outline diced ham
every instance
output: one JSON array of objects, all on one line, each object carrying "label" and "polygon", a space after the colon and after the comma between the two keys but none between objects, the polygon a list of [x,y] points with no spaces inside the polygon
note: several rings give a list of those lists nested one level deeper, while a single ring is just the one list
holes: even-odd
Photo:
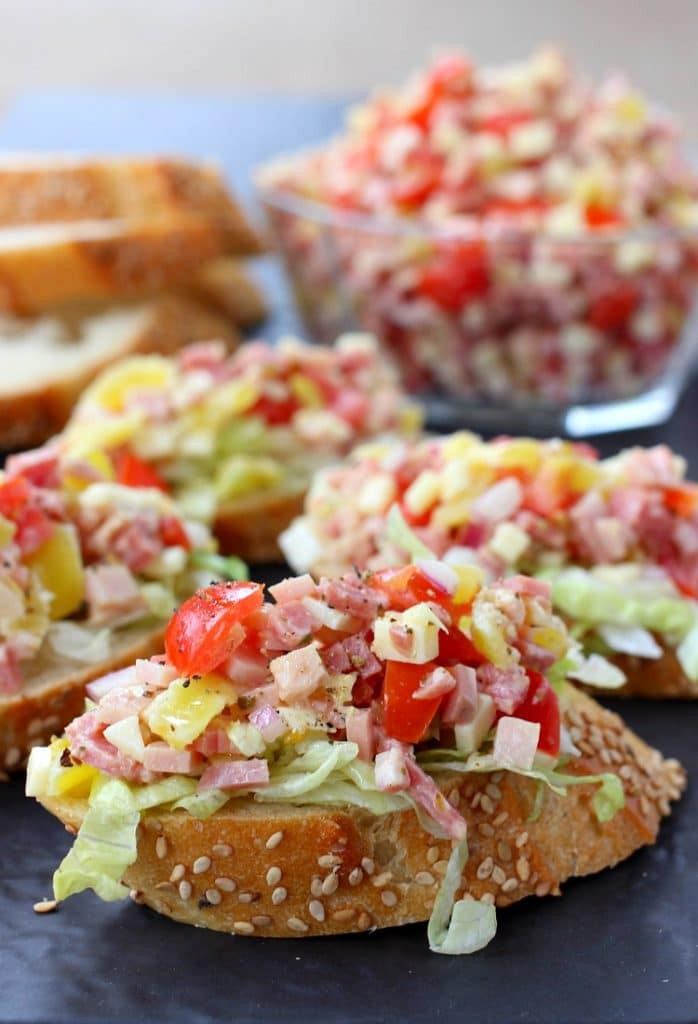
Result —
[{"label": "diced ham", "polygon": [[499,719],[496,729],[493,750],[493,756],[502,765],[527,770],[532,767],[540,736],[541,727],[539,723],[535,723],[512,717],[504,717]]},{"label": "diced ham", "polygon": [[519,594],[523,594],[529,596],[542,598],[549,601],[552,601],[552,584],[548,581],[537,579],[519,574],[507,578],[499,582],[498,585]]},{"label": "diced ham", "polygon": [[185,373],[193,370],[212,370],[217,368],[225,361],[226,355],[225,347],[222,342],[216,341],[192,343],[178,353],[178,364]]},{"label": "diced ham", "polygon": [[94,680],[87,685],[86,690],[88,697],[94,701],[99,701],[112,690],[132,687],[139,682],[137,672],[135,666],[126,666],[128,667],[114,671]]},{"label": "diced ham", "polygon": [[308,697],[327,677],[325,667],[315,646],[311,644],[281,656],[270,662],[269,668],[277,685],[280,699],[289,703]]},{"label": "diced ham", "polygon": [[477,678],[475,670],[469,666],[459,664],[452,667],[451,671],[455,678],[456,685],[442,705],[441,710],[441,719],[444,724],[450,725],[458,723],[466,723],[472,721],[476,711],[478,699]]},{"label": "diced ham", "polygon": [[189,750],[175,750],[163,742],[156,741],[146,745],[143,760],[145,768],[153,772],[169,774],[191,774],[196,768],[201,760],[200,756]]},{"label": "diced ham", "polygon": [[527,666],[542,672],[546,671],[557,661],[557,655],[549,649],[528,641],[524,641],[520,646],[520,650],[523,658]]},{"label": "diced ham", "polygon": [[193,744],[193,749],[197,752],[208,758],[216,755],[232,753],[234,749],[234,746],[227,734],[223,729],[207,729]]},{"label": "diced ham", "polygon": [[301,644],[316,629],[318,624],[315,618],[301,602],[292,602],[287,604],[269,607],[266,617],[266,628],[264,634],[264,647],[270,651],[289,651]]},{"label": "diced ham", "polygon": [[448,836],[459,841],[465,839],[467,834],[467,825],[464,819],[450,803],[436,785],[432,778],[425,773],[417,764],[413,757],[409,756],[406,761],[409,778],[409,793],[413,798],[428,814],[433,820],[437,822]]},{"label": "diced ham", "polygon": [[86,568],[85,573],[85,588],[90,620],[95,621],[105,621],[120,614],[146,609],[146,605],[134,576],[125,565],[115,564],[107,564]]},{"label": "diced ham", "polygon": [[448,669],[438,666],[423,679],[416,691],[412,695],[414,699],[421,700],[427,700],[441,697],[453,691],[456,686],[456,679],[454,674]]},{"label": "diced ham", "polygon": [[239,687],[246,690],[258,687],[266,682],[269,676],[269,668],[268,659],[252,643],[245,643],[236,649],[225,662],[223,669],[225,675],[229,678]]},{"label": "diced ham", "polygon": [[138,683],[149,689],[161,690],[167,687],[179,675],[176,669],[161,657],[155,657],[150,659],[137,659],[135,663],[135,674]]},{"label": "diced ham", "polygon": [[300,601],[305,597],[316,597],[318,590],[316,583],[309,574],[287,578],[267,589],[278,604],[286,604],[292,601]]},{"label": "diced ham", "polygon": [[375,749],[375,737],[372,711],[368,708],[361,708],[351,707],[346,709],[346,736],[348,741],[356,743],[359,749],[359,758],[364,761],[371,762],[373,758]]},{"label": "diced ham", "polygon": [[150,697],[144,696],[143,689],[139,686],[124,688],[118,688],[112,689],[100,700],[96,710],[98,720],[107,725],[113,724],[134,715],[139,715],[150,702]]},{"label": "diced ham", "polygon": [[381,594],[360,581],[356,576],[350,574],[339,580],[323,579],[320,584],[320,592],[322,597],[331,607],[349,614],[364,622],[372,622],[382,609],[384,601]]},{"label": "diced ham", "polygon": [[15,694],[21,690],[23,682],[17,655],[12,646],[5,643],[0,650],[0,695],[5,696]]},{"label": "diced ham", "polygon": [[404,790],[409,786],[410,781],[405,750],[402,744],[396,743],[375,755],[375,779],[377,788],[382,791],[393,792]]},{"label": "diced ham", "polygon": [[404,655],[411,655],[414,643],[413,634],[405,625],[398,623],[392,623],[389,627],[388,631],[389,637],[396,651]]},{"label": "diced ham", "polygon": [[330,673],[336,674],[345,673],[351,670],[352,666],[345,645],[344,641],[338,641],[322,651],[321,656],[325,666]]},{"label": "diced ham", "polygon": [[677,468],[675,457],[667,445],[658,445],[648,449],[633,449],[625,454],[624,467],[627,474],[632,483],[648,485],[661,485],[670,486],[679,483],[681,479],[681,475]]},{"label": "diced ham", "polygon": [[475,522],[483,521],[489,523],[499,522],[510,519],[514,515],[521,505],[523,500],[523,488],[516,477],[506,477],[493,485],[472,501],[470,508],[471,519]]},{"label": "diced ham", "polygon": [[114,554],[119,558],[135,573],[141,572],[161,553],[163,546],[159,533],[145,517],[136,516],[112,538],[111,547]]},{"label": "diced ham", "polygon": [[129,782],[150,783],[157,777],[143,765],[129,757],[121,754],[115,746],[107,741],[102,734],[106,724],[100,720],[96,709],[82,715],[67,726],[65,732],[70,744],[71,757],[78,761],[89,764],[105,773]]},{"label": "diced ham", "polygon": [[58,445],[53,441],[41,447],[25,452],[8,456],[5,465],[6,478],[10,479],[21,476],[37,487],[44,488],[56,488],[60,486]]},{"label": "diced ham", "polygon": [[365,634],[355,634],[346,639],[338,642],[322,651],[322,658],[328,670],[333,673],[344,673],[356,670],[361,678],[369,678],[381,671],[382,667],[380,662],[371,650]]},{"label": "diced ham", "polygon": [[520,664],[502,669],[488,663],[479,667],[477,673],[479,688],[492,698],[498,710],[505,714],[510,715],[519,704],[525,699],[529,686],[529,681],[525,671]]},{"label": "diced ham", "polygon": [[212,765],[206,769],[201,778],[198,787],[199,791],[214,789],[229,790],[254,788],[268,784],[269,780],[269,770],[267,761],[263,759],[252,758],[250,759],[225,761]]},{"label": "diced ham", "polygon": [[282,735],[286,730],[285,723],[279,714],[271,704],[264,703],[256,706],[249,716],[249,722],[258,729],[267,743],[272,743]]}]

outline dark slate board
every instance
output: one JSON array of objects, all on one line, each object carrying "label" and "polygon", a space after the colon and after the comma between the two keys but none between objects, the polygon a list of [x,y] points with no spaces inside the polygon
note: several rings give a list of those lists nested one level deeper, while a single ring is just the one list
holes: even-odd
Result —
[{"label": "dark slate board", "polygon": [[[473,1021],[482,1024],[514,1021],[559,1024],[679,1024],[698,1020],[698,797],[692,787],[662,830],[659,842],[610,872],[566,884],[564,900],[532,900],[499,913],[499,935],[486,951],[469,958],[436,957],[428,952],[424,926],[415,926],[362,936],[290,941],[231,937],[180,926],[132,903],[105,905],[89,893],[73,899],[55,915],[35,916],[31,904],[50,892],[50,874],[68,846],[69,836],[43,810],[23,798],[20,779],[0,789],[3,836],[0,846],[0,903],[3,940],[0,949],[0,1021],[188,1021],[225,1020],[306,1024],[312,1013],[325,1022]],[[111,152],[170,151],[221,159],[241,193],[249,198],[248,169],[276,152],[317,141],[338,127],[341,107],[338,101],[264,98],[170,98],[57,94],[32,96],[18,102],[0,123],[0,149],[66,149]],[[698,705],[622,703],[629,724],[650,741],[683,761],[691,776],[698,771]],[[697,419],[698,387],[694,381],[672,423],[662,428],[602,440],[598,446],[608,453],[621,444],[667,442],[689,457],[694,474],[698,473]],[[298,326],[278,268],[267,258],[260,269],[276,309],[264,333],[271,338]]]}]

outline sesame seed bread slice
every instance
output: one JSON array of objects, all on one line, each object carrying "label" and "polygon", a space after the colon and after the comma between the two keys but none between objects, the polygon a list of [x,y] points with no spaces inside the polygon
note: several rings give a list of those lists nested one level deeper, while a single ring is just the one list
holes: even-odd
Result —
[{"label": "sesame seed bread slice", "polygon": [[687,677],[677,658],[675,648],[666,645],[660,636],[655,636],[655,640],[662,648],[662,656],[654,660],[625,654],[615,654],[609,657],[626,675],[627,681],[623,687],[608,693],[613,696],[639,697],[656,699],[675,698],[698,699],[698,684]]},{"label": "sesame seed bread slice", "polygon": [[287,486],[259,492],[227,502],[218,509],[213,529],[223,554],[238,554],[251,564],[278,560],[282,557],[278,543],[278,537],[302,509],[306,489],[295,482]]},{"label": "sesame seed bread slice", "polygon": [[50,154],[19,154],[4,154],[0,160],[0,227],[17,227],[30,224],[69,222],[89,220],[144,219],[182,215],[201,217],[213,224],[224,237],[229,251],[242,255],[256,253],[262,249],[261,242],[215,166],[168,157],[103,157]]},{"label": "sesame seed bread slice", "polygon": [[[137,861],[124,874],[133,898],[178,921],[244,935],[293,937],[360,931],[427,920],[451,851],[450,841],[436,839],[423,830],[411,810],[379,817],[351,808],[298,808],[236,800],[205,821],[197,821],[182,811],[148,813],[139,828]],[[558,894],[564,880],[613,866],[643,845],[655,842],[660,821],[685,786],[684,772],[676,760],[666,760],[626,728],[620,718],[568,687],[564,700],[564,719],[583,755],[565,769],[578,775],[612,770],[621,777],[627,804],[610,822],[599,824],[592,809],[593,785],[571,786],[564,797],[545,789],[539,817],[530,822],[537,791],[536,783],[511,773],[442,776],[442,790],[468,820],[470,856],[464,873],[464,891],[502,907],[531,895]],[[79,827],[87,805],[82,801],[53,798],[42,801],[73,832]]]},{"label": "sesame seed bread slice", "polygon": [[65,309],[52,315],[33,318],[0,317],[0,447],[7,449],[37,446],[64,426],[79,395],[98,373],[113,361],[140,352],[173,353],[189,342],[217,338],[234,348],[238,340],[237,330],[228,319],[191,298],[165,294],[151,301],[106,306]]},{"label": "sesame seed bread slice", "polygon": [[149,657],[162,649],[164,624],[151,622],[118,630],[111,637],[109,658],[98,663],[80,664],[41,656],[25,673],[26,681],[21,693],[0,697],[0,771],[15,771],[23,768],[31,747],[47,743],[53,735],[59,735],[65,726],[84,711],[85,687],[90,681],[109,672],[131,664],[138,658]]}]

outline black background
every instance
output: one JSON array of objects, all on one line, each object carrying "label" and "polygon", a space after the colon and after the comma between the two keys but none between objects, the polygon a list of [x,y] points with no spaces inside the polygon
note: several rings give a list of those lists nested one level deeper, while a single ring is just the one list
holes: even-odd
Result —
[{"label": "black background", "polygon": [[[698,1021],[698,798],[690,787],[653,848],[643,850],[612,871],[566,884],[564,899],[530,900],[499,913],[499,935],[485,951],[467,959],[430,955],[423,925],[358,936],[299,940],[263,940],[218,934],[178,925],[134,904],[103,904],[90,893],[73,898],[54,915],[34,915],[31,904],[50,893],[50,875],[70,843],[62,827],[22,794],[22,781],[18,779],[0,789],[0,1021],[310,1021],[465,1021],[486,1024],[506,1021],[658,1024]],[[52,94],[31,96],[14,105],[0,124],[0,149],[88,150],[106,152],[175,152],[222,160],[240,194],[249,199],[249,168],[277,153],[319,140],[338,127],[341,105],[338,101],[261,98],[154,98]],[[698,769],[697,737],[698,705],[625,702],[621,709],[631,726],[666,753],[681,758],[691,777]],[[694,380],[672,422],[663,428],[603,439],[596,444],[606,453],[622,445],[666,441],[689,458],[695,476],[698,466],[698,385]],[[258,265],[275,312],[263,332],[270,339],[298,327],[277,266],[268,258]]]}]

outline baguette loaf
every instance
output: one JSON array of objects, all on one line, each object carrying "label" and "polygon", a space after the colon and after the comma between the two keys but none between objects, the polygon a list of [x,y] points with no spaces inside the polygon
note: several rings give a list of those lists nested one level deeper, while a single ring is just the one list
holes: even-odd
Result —
[{"label": "baguette loaf", "polygon": [[85,685],[97,677],[132,663],[135,659],[148,657],[157,652],[162,644],[164,624],[150,624],[124,629],[112,635],[110,655],[107,661],[94,664],[60,663],[54,659],[38,662],[21,692],[10,696],[0,696],[0,770],[15,771],[23,767],[30,748],[48,741],[53,734],[60,733],[64,726],[84,710]]},{"label": "baguette loaf", "polygon": [[211,262],[202,267],[193,280],[192,290],[201,300],[211,304],[242,327],[252,327],[264,319],[268,313],[263,293],[257,284],[240,261],[236,259],[220,259]]},{"label": "baguette loaf", "polygon": [[[425,920],[429,915],[451,851],[450,841],[436,839],[422,829],[413,813],[405,811],[379,817],[351,808],[290,807],[237,799],[206,820],[198,821],[183,811],[148,813],[139,830],[137,860],[123,876],[137,900],[181,922],[244,935],[293,937],[361,931]],[[589,874],[614,865],[643,845],[655,842],[660,821],[684,787],[686,777],[677,761],[665,759],[627,729],[619,718],[568,686],[563,709],[566,725],[583,754],[565,769],[574,775],[613,771],[621,777],[627,805],[605,824],[599,823],[592,809],[593,785],[570,786],[563,797],[545,789],[539,816],[532,821],[537,789],[535,781],[510,773],[439,776],[442,788],[468,822],[469,859],[464,874],[463,891],[503,907],[530,895],[558,894],[566,878]],[[74,833],[87,811],[85,800],[45,797],[42,803]]]},{"label": "baguette loaf", "polygon": [[226,186],[217,168],[180,159],[160,157],[115,157],[103,158],[34,154],[4,155],[0,163],[0,228],[63,222],[130,219],[143,220],[182,215],[200,217],[211,223],[224,236],[228,250],[240,254],[256,253],[262,249],[260,240]]},{"label": "baguette loaf", "polygon": [[34,319],[0,318],[0,446],[5,449],[38,445],[63,427],[78,396],[95,375],[116,359],[140,352],[173,353],[190,341],[219,338],[232,348],[238,341],[237,332],[228,319],[193,299],[169,294],[152,301],[104,308],[81,307],[65,308],[55,315]]}]

